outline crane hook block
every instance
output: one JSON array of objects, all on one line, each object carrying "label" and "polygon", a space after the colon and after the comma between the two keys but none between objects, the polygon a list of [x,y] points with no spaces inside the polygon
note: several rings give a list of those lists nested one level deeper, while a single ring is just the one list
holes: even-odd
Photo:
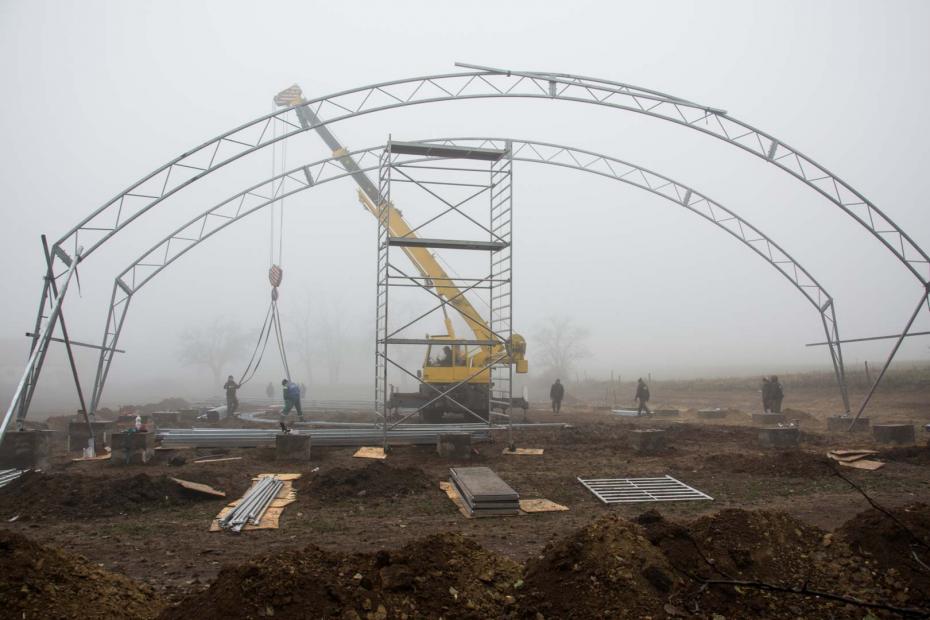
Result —
[{"label": "crane hook block", "polygon": [[283,277],[283,270],[277,265],[272,265],[269,270],[268,274],[269,280],[272,286],[276,288],[281,284]]}]

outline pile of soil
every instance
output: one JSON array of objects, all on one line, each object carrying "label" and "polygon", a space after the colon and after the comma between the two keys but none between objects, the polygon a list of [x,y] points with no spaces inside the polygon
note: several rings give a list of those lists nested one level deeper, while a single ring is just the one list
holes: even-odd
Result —
[{"label": "pile of soil", "polygon": [[324,472],[313,478],[307,483],[310,498],[325,501],[336,501],[360,497],[375,498],[389,498],[416,494],[429,490],[435,490],[436,484],[420,469],[413,467],[395,467],[380,461],[372,461],[360,468],[336,468]]},{"label": "pile of soil", "polygon": [[767,454],[763,455],[742,453],[714,454],[702,459],[702,463],[705,468],[734,473],[742,473],[762,476],[807,478],[831,475],[832,471],[829,460],[824,455],[794,450]]},{"label": "pile of soil", "polygon": [[184,505],[198,501],[208,501],[217,499],[183,489],[164,475],[154,476],[142,473],[126,478],[108,478],[67,473],[49,474],[37,472],[30,472],[0,490],[0,516],[7,517],[18,515],[22,519],[73,519],[129,513],[140,513],[172,506]]},{"label": "pile of soil", "polygon": [[388,618],[465,618],[470,619],[508,617],[515,604],[514,589],[520,578],[520,567],[512,561],[495,556],[459,534],[439,534],[411,543],[398,551],[351,555],[330,553],[312,545],[300,551],[291,551],[256,559],[244,565],[224,568],[209,589],[189,597],[162,615],[163,620],[180,620],[195,617],[199,620],[223,619],[232,617],[331,618],[384,620]]},{"label": "pile of soil", "polygon": [[907,602],[913,605],[927,605],[930,601],[930,570],[921,564],[930,566],[930,505],[918,503],[890,511],[903,527],[880,511],[872,509],[856,516],[837,530],[837,537],[850,546],[852,550],[868,558],[882,573],[885,580],[891,582],[902,582],[908,589],[907,598],[898,602]]},{"label": "pile of soil", "polygon": [[10,618],[56,618],[147,619],[156,617],[165,604],[150,588],[123,576],[103,570],[82,557],[70,554],[58,549],[38,544],[16,533],[0,530],[0,600],[3,604],[0,616]]},{"label": "pile of soil", "polygon": [[641,527],[617,516],[613,515],[602,518],[564,538],[547,545],[540,556],[527,562],[524,587],[520,591],[519,600],[524,617],[532,617],[535,612],[547,618],[599,618],[642,617],[654,614],[659,610],[678,580],[661,550],[647,540]]},{"label": "pile of soil", "polygon": [[805,426],[803,422],[815,421],[818,419],[808,412],[801,410],[789,408],[785,408],[782,412],[785,417],[788,421],[797,420],[802,422],[801,427]]},{"label": "pile of soil", "polygon": [[877,458],[878,460],[887,461],[902,462],[914,465],[930,465],[930,445],[925,446],[905,446],[892,448],[881,451]]}]

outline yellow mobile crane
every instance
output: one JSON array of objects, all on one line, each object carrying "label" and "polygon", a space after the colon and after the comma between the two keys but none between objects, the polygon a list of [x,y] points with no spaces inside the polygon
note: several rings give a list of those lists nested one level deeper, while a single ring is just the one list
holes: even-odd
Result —
[{"label": "yellow mobile crane", "polygon": [[[421,408],[422,419],[431,422],[439,421],[445,412],[463,412],[456,402],[483,416],[488,416],[490,411],[491,361],[513,364],[516,372],[522,374],[528,371],[525,339],[514,332],[509,343],[500,340],[428,249],[420,247],[402,246],[403,250],[419,274],[444,302],[442,308],[446,330],[446,334],[430,336],[420,378],[422,382],[418,391],[412,393],[392,392],[389,404],[391,408]],[[358,197],[364,208],[377,218],[388,205],[382,201],[379,191],[347,151],[307,105],[295,109],[299,120],[304,129],[314,129],[358,185]],[[453,324],[446,310],[446,304],[459,313],[477,340],[497,340],[494,346],[470,347],[459,344],[442,344],[456,339]],[[392,205],[388,212],[388,227],[391,237],[417,238],[397,208]],[[293,106],[304,102],[300,88],[296,84],[275,96],[277,105]],[[511,406],[527,409],[528,403],[522,398],[514,398]],[[436,395],[458,385],[445,397],[434,400]],[[434,356],[434,348],[442,352]]]}]

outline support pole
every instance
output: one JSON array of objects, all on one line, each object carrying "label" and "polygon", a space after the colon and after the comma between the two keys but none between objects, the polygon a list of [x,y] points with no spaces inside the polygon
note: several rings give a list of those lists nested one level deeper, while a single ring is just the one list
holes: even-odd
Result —
[{"label": "support pole", "polygon": [[867,406],[905,338],[923,306],[930,296],[930,285],[927,285],[915,309],[902,332],[896,341],[881,371],[872,385],[861,405],[855,417],[847,430],[851,432]]},{"label": "support pole", "polygon": [[[840,341],[832,298],[821,310],[821,316],[825,333],[838,387],[840,391],[844,409],[844,414],[848,416],[851,410]],[[829,312],[829,321],[827,314]]]},{"label": "support pole", "polygon": [[[0,443],[16,410],[20,408],[21,401],[25,396],[29,380],[38,376],[38,367],[41,363],[48,346],[49,340],[60,312],[64,298],[80,259],[83,248],[79,247],[65,275],[65,280],[53,305],[47,322],[41,331],[23,374],[15,390],[10,404],[0,424]],[[21,414],[20,419],[24,419],[29,407],[20,410]]]}]

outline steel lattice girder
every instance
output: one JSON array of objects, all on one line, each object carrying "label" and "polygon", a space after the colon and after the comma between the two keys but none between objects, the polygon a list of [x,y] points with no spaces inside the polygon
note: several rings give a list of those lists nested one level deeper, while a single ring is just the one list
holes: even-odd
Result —
[{"label": "steel lattice girder", "polygon": [[723,140],[781,168],[820,193],[861,224],[888,249],[927,287],[930,278],[930,258],[900,227],[851,186],[812,159],[778,139],[719,110],[659,92],[609,80],[569,74],[503,70],[482,68],[481,70],[404,79],[359,87],[319,98],[263,116],[220,135],[179,156],[138,181],[93,212],[56,242],[52,252],[67,265],[72,259],[67,248],[76,247],[87,235],[85,258],[117,232],[169,196],[215,170],[261,148],[308,130],[301,126],[295,109],[307,106],[326,124],[370,113],[412,105],[445,101],[490,98],[527,98],[554,99],[598,105],[638,113],[679,124]]},{"label": "steel lattice girder", "polygon": [[[721,228],[758,254],[792,283],[817,310],[822,319],[827,340],[836,343],[839,339],[833,299],[810,273],[773,240],[733,211],[692,188],[653,171],[619,159],[590,151],[550,143],[500,138],[473,137],[469,138],[446,138],[422,141],[447,145],[499,148],[510,143],[514,160],[551,165],[592,173],[619,181],[647,191],[686,208]],[[94,389],[91,409],[96,410],[125,318],[129,302],[134,294],[165,268],[195,246],[236,221],[283,198],[325,183],[363,172],[376,171],[384,145],[349,152],[360,169],[348,169],[342,163],[345,153],[299,166],[246,189],[219,203],[178,228],[123,270],[115,279]],[[844,405],[848,408],[841,349],[839,343],[829,347]]]}]

